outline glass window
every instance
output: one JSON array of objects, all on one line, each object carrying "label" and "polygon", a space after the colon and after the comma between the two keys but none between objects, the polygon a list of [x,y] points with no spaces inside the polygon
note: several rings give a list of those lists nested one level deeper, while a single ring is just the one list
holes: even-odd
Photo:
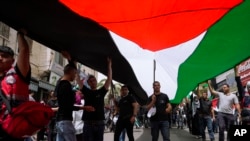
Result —
[{"label": "glass window", "polygon": [[9,37],[10,27],[7,25],[1,22],[0,23],[0,36],[2,36],[7,39],[9,39]]},{"label": "glass window", "polygon": [[55,52],[55,62],[62,66],[63,66],[63,55],[62,57],[61,53]]}]

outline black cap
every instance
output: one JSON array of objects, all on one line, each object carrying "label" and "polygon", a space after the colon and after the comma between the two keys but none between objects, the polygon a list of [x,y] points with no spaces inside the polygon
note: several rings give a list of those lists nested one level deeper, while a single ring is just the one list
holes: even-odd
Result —
[{"label": "black cap", "polygon": [[6,53],[10,55],[10,56],[14,56],[14,52],[10,47],[4,46],[0,46],[0,52]]}]

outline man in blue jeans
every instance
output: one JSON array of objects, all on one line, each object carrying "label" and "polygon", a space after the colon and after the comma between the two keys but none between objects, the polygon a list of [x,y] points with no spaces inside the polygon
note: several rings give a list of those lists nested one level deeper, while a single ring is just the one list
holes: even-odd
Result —
[{"label": "man in blue jeans", "polygon": [[168,96],[160,91],[160,83],[159,81],[155,81],[153,84],[153,88],[154,92],[149,98],[149,104],[145,107],[148,109],[152,108],[154,105],[156,108],[156,114],[150,117],[151,125],[151,131],[152,141],[158,141],[159,133],[160,130],[163,138],[163,141],[170,141],[169,121],[169,115],[172,109]]},{"label": "man in blue jeans", "polygon": [[[205,141],[206,138],[205,133],[206,127],[207,127],[209,135],[211,141],[212,141],[216,140],[214,138],[214,134],[213,130],[212,121],[216,119],[215,118],[214,112],[212,108],[212,104],[211,100],[208,99],[208,95],[207,92],[203,92],[201,97],[199,99],[200,101],[200,108],[199,113],[200,119],[199,117],[200,121],[200,132],[202,136],[202,140]],[[199,98],[199,95],[198,93],[198,95]],[[199,90],[198,91],[199,94]]]}]

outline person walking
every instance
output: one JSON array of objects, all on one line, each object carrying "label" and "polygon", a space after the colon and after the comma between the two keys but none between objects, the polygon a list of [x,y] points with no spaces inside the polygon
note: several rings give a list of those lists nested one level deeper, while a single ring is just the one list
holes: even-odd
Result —
[{"label": "person walking", "polygon": [[199,117],[200,121],[200,132],[202,137],[202,141],[205,141],[206,139],[205,132],[206,128],[207,128],[209,135],[211,141],[214,141],[214,134],[213,130],[212,121],[216,119],[215,118],[214,111],[212,107],[212,103],[211,100],[208,99],[208,95],[207,92],[203,92],[202,95],[202,97],[200,97],[199,90],[199,86],[198,88],[198,96],[200,103]]},{"label": "person walking", "polygon": [[[234,107],[237,109],[239,116],[241,113],[238,97],[234,94],[230,93],[229,85],[228,84],[224,84],[222,87],[223,92],[219,92],[214,90],[211,85],[211,80],[208,80],[208,85],[210,92],[214,95],[218,95],[219,99],[219,106],[217,118],[218,118],[219,130],[219,141],[224,141],[225,136],[224,133],[225,130],[229,131],[230,126],[233,125],[234,125],[235,118],[234,113]],[[230,140],[230,137],[228,133],[227,136],[227,140]]]},{"label": "person walking", "polygon": [[152,141],[158,141],[159,133],[160,130],[163,138],[163,141],[170,141],[170,136],[169,121],[168,117],[169,118],[168,114],[171,112],[172,108],[168,96],[160,91],[160,83],[159,81],[155,81],[153,84],[153,88],[154,92],[149,98],[149,103],[146,107],[149,111],[154,105],[156,109],[156,114],[150,117],[151,125],[151,131]]},{"label": "person walking", "polygon": [[185,113],[184,104],[181,102],[178,106],[176,110],[177,114],[177,129],[183,129],[184,125],[184,115]]},{"label": "person walking", "polygon": [[119,141],[120,136],[122,132],[125,128],[129,139],[129,141],[134,141],[133,130],[134,123],[139,109],[139,104],[138,104],[133,96],[129,94],[128,86],[124,85],[121,88],[121,99],[120,99],[116,109],[117,112],[115,113],[119,113],[118,122],[117,120],[114,136],[114,141]]},{"label": "person walking", "polygon": [[96,109],[95,110],[94,112],[90,111],[84,111],[82,118],[83,122],[84,120],[84,125],[83,130],[84,136],[83,134],[84,141],[103,141],[104,131],[105,127],[104,120],[104,98],[107,93],[112,80],[112,62],[110,58],[108,56],[107,60],[108,64],[108,68],[107,79],[105,82],[104,86],[99,89],[97,89],[97,82],[96,77],[92,75],[88,76],[87,82],[90,88],[90,89],[84,85],[83,86],[83,82],[78,79],[78,84],[80,89],[84,95],[85,105],[88,106],[92,106]]}]

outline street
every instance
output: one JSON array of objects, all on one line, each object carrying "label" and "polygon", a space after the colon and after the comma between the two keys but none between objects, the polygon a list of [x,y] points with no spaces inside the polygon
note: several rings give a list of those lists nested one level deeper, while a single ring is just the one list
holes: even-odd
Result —
[{"label": "street", "polygon": [[[200,141],[200,139],[196,139],[196,137],[188,132],[188,128],[186,128],[182,130],[175,127],[174,127],[170,129],[170,137],[171,141]],[[134,129],[134,135],[135,141],[151,141],[151,139],[150,128],[142,128],[140,129]],[[112,141],[113,139],[114,133],[112,132],[106,132],[104,135],[104,141]],[[218,133],[216,133],[215,136],[215,141],[219,140],[218,139]],[[209,141],[209,137],[207,131],[206,133],[207,141]],[[162,138],[160,133],[159,136],[159,141],[162,141]],[[126,135],[126,140],[124,141],[128,141],[128,139]]]}]

